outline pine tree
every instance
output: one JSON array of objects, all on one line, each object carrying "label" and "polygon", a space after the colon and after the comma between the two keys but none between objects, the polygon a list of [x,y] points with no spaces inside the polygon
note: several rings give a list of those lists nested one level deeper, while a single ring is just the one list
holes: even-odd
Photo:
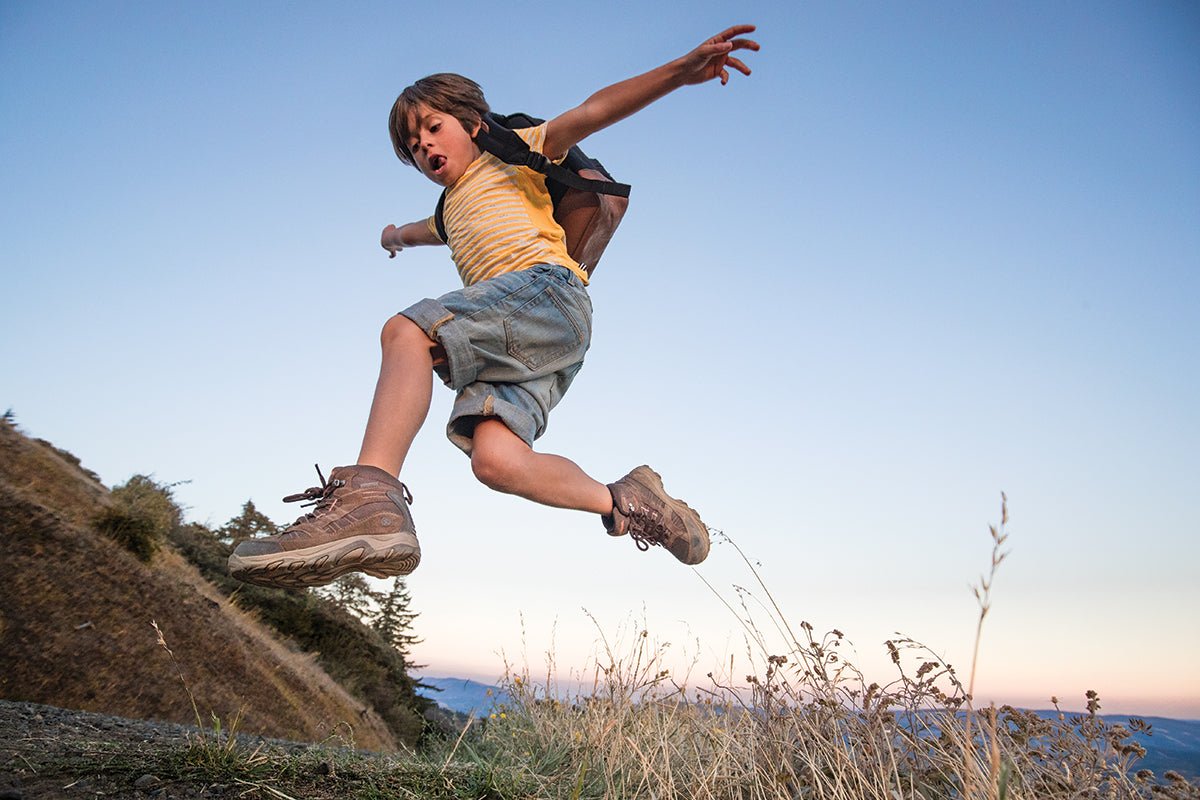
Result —
[{"label": "pine tree", "polygon": [[318,594],[327,598],[366,624],[374,614],[373,608],[382,602],[383,595],[372,590],[365,577],[359,573],[350,573],[340,577],[331,584],[314,589]]},{"label": "pine tree", "polygon": [[277,533],[280,528],[265,515],[257,510],[252,500],[247,500],[243,507],[241,514],[232,518],[217,531],[218,538],[227,542],[251,538],[261,535],[269,535]]},{"label": "pine tree", "polygon": [[421,641],[413,632],[413,622],[419,615],[411,610],[411,596],[402,578],[396,578],[390,590],[385,594],[378,595],[379,609],[372,621],[372,626],[390,646],[399,652],[410,669],[415,669],[420,667],[411,663],[410,648]]}]

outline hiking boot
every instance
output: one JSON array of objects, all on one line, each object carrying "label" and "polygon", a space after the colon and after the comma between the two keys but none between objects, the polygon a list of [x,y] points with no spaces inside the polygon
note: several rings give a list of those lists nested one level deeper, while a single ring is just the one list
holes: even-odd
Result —
[{"label": "hiking boot", "polygon": [[306,501],[314,508],[281,533],[240,542],[227,562],[232,576],[247,582],[276,587],[297,588],[328,584],[347,572],[358,571],[380,578],[411,573],[420,562],[420,551],[409,507],[413,499],[406,486],[385,471],[371,466],[348,466],[335,468],[327,481],[317,468],[322,485],[284,498],[284,502]]},{"label": "hiking boot", "polygon": [[683,563],[693,565],[704,561],[709,551],[710,541],[707,527],[696,512],[685,503],[666,494],[660,476],[647,466],[639,466],[617,482],[608,485],[614,501],[613,515],[601,517],[606,529],[611,536],[629,534],[640,550],[645,551],[652,545],[663,546]]}]

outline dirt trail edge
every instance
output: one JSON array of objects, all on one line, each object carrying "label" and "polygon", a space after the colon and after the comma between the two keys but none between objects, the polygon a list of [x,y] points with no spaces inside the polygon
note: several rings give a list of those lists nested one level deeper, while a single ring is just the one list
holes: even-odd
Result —
[{"label": "dirt trail edge", "polygon": [[503,789],[496,785],[498,774],[486,765],[439,757],[431,758],[403,750],[388,754],[355,749],[337,737],[316,745],[247,735],[230,736],[226,732],[166,722],[135,720],[32,703],[0,700],[0,800],[31,800],[100,798],[173,800],[255,798],[278,800],[348,800],[355,798],[408,797],[423,800],[494,800],[529,797],[525,788],[506,781]]},{"label": "dirt trail edge", "polygon": [[[33,800],[37,798],[228,798],[258,795],[279,797],[268,785],[278,785],[278,781],[256,782],[254,765],[266,766],[271,755],[291,765],[284,771],[289,788],[302,784],[301,797],[333,797],[346,789],[332,784],[336,760],[350,751],[342,748],[240,736],[232,748],[227,737],[189,725],[129,719],[24,702],[0,701],[0,800]],[[218,763],[227,754],[227,765]]]}]

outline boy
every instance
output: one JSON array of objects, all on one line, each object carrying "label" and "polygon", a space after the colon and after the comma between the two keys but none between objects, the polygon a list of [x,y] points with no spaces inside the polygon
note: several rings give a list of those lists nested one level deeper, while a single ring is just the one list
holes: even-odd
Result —
[{"label": "boy", "polygon": [[[660,545],[686,564],[700,563],[709,551],[708,530],[694,510],[666,494],[659,475],[643,465],[609,486],[594,480],[567,458],[533,451],[532,443],[545,429],[547,418],[582,365],[591,336],[591,304],[586,291],[588,272],[568,256],[562,228],[556,223],[543,176],[527,168],[510,166],[481,150],[474,141],[489,108],[478,85],[462,76],[438,73],[405,89],[394,105],[388,126],[397,156],[445,189],[444,243],[432,218],[382,230],[381,244],[391,257],[412,246],[448,244],[465,288],[437,298],[424,300],[388,320],[383,329],[381,369],[357,465],[335,468],[321,485],[284,501],[308,500],[313,509],[280,534],[240,542],[228,561],[233,576],[264,585],[295,587],[321,585],[355,569],[379,577],[411,573],[421,554],[409,508],[413,497],[397,477],[431,403],[433,372],[458,393],[446,435],[470,457],[474,475],[488,487],[548,505],[597,513],[611,536],[629,534],[641,550]],[[533,150],[554,161],[587,136],[634,113],[679,87],[719,78],[726,85],[730,68],[749,76],[750,70],[732,51],[760,49],[755,41],[739,38],[755,27],[741,24],[716,35],[679,59],[597,92],[580,105],[539,126],[517,131]]]}]

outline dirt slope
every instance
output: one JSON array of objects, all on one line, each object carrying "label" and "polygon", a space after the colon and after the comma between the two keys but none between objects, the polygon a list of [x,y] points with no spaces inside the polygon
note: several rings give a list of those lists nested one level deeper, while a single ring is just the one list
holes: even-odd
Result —
[{"label": "dirt slope", "polygon": [[[188,686],[206,726],[216,713],[227,727],[239,714],[241,731],[300,741],[321,741],[336,733],[364,748],[389,751],[397,745],[381,720],[324,673],[308,655],[292,652],[260,625],[224,600],[191,566],[169,548],[145,564],[91,528],[91,521],[108,502],[108,491],[70,455],[20,433],[6,420],[0,423],[0,697],[131,717],[193,723],[196,715],[183,682]],[[158,623],[176,660],[159,645],[151,621]]]}]

